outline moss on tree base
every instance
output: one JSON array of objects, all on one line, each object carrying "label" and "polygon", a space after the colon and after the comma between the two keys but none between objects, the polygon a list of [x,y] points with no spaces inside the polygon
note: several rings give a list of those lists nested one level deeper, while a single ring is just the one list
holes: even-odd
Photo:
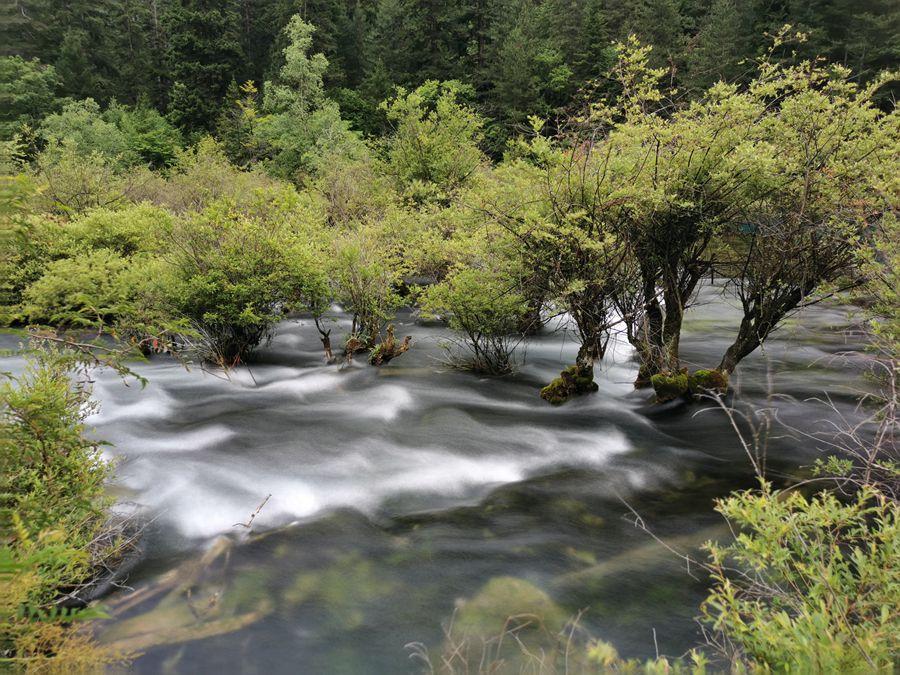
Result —
[{"label": "moss on tree base", "polygon": [[685,368],[676,373],[664,373],[653,375],[650,379],[656,395],[656,400],[661,403],[670,401],[680,398],[692,398],[707,392],[726,393],[728,386],[728,373],[717,369],[700,369],[689,375]]},{"label": "moss on tree base", "polygon": [[651,377],[651,382],[656,394],[656,400],[661,403],[670,401],[685,396],[689,393],[689,378],[686,371],[681,371],[676,373],[662,373],[656,374]]},{"label": "moss on tree base", "polygon": [[689,389],[691,394],[696,395],[702,394],[706,392],[712,392],[722,394],[727,391],[729,379],[727,372],[717,369],[700,369],[691,374],[689,378]]},{"label": "moss on tree base", "polygon": [[575,364],[562,371],[559,377],[540,390],[541,398],[553,405],[561,405],[574,396],[596,392],[599,388],[593,377],[593,368],[580,368]]}]

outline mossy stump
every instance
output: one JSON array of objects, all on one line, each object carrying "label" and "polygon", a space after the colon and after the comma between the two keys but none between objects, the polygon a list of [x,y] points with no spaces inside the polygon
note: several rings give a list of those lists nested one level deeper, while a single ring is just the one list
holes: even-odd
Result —
[{"label": "mossy stump", "polygon": [[655,392],[657,402],[662,403],[674,400],[689,394],[689,377],[685,369],[676,373],[662,373],[656,374],[651,377],[651,382]]},{"label": "mossy stump", "polygon": [[561,405],[574,396],[596,392],[599,388],[593,377],[593,367],[584,368],[574,364],[562,371],[559,377],[555,379],[541,390],[540,394],[541,398],[553,405]]},{"label": "mossy stump", "polygon": [[689,389],[691,394],[695,396],[709,392],[720,394],[724,394],[727,390],[729,381],[727,372],[717,369],[701,369],[696,371],[689,376]]},{"label": "mossy stump", "polygon": [[412,336],[406,336],[401,343],[397,343],[394,333],[394,326],[389,324],[385,339],[373,348],[370,354],[369,361],[371,365],[376,366],[384,365],[393,359],[406,352],[410,347]]}]

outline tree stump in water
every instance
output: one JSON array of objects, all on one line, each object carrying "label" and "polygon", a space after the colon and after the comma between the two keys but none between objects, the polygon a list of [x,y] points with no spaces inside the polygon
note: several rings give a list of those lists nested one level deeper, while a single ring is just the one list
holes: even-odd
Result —
[{"label": "tree stump in water", "polygon": [[406,336],[401,343],[397,343],[395,338],[393,325],[389,325],[387,331],[385,339],[374,348],[371,353],[369,359],[370,364],[376,366],[380,366],[385,364],[405,352],[410,348],[411,336]]}]

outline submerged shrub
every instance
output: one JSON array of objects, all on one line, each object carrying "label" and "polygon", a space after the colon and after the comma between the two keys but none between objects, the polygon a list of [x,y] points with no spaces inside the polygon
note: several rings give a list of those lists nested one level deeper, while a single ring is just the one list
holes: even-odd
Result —
[{"label": "submerged shrub", "polygon": [[480,372],[499,374],[510,372],[514,365],[514,350],[523,338],[518,331],[521,318],[527,311],[527,302],[517,290],[514,279],[499,271],[464,268],[453,272],[442,282],[430,287],[422,295],[422,309],[426,316],[444,318],[454,330],[460,332],[461,338],[457,345],[460,351],[452,357],[455,364]]},{"label": "submerged shrub", "polygon": [[334,241],[334,255],[330,265],[330,274],[334,297],[352,316],[351,330],[346,342],[346,351],[350,353],[368,350],[375,346],[382,331],[402,301],[396,289],[402,280],[401,269],[390,244],[383,239],[376,228],[358,224],[357,229],[343,234]]},{"label": "submerged shrub", "polygon": [[296,235],[283,217],[258,218],[236,209],[233,202],[220,201],[200,213],[176,221],[168,237],[169,248],[166,258],[171,276],[166,294],[172,310],[177,316],[186,318],[201,337],[200,348],[205,359],[227,366],[241,362],[262,342],[269,337],[275,324],[287,311],[320,303],[319,299],[326,291],[321,259],[311,242]]}]

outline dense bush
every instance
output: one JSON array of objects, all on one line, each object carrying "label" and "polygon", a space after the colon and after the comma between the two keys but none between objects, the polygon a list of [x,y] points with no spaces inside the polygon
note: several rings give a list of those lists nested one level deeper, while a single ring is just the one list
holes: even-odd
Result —
[{"label": "dense bush", "polygon": [[0,542],[0,657],[26,668],[90,668],[117,658],[93,645],[89,637],[67,629],[71,620],[93,616],[60,614],[55,604],[61,594],[75,591],[121,552],[117,536],[106,528],[110,501],[103,490],[111,468],[101,457],[100,444],[86,437],[83,419],[94,409],[84,382],[73,383],[68,369],[50,352],[43,352],[18,379],[0,384]]},{"label": "dense bush", "polygon": [[524,339],[519,331],[522,317],[528,308],[514,278],[499,271],[486,269],[463,268],[453,272],[440,283],[427,288],[422,297],[422,308],[425,315],[447,319],[450,327],[462,334],[461,352],[452,355],[453,362],[479,372],[501,374],[511,371],[514,365],[514,348]]},{"label": "dense bush", "polygon": [[322,272],[322,262],[311,242],[295,236],[284,217],[259,218],[236,207],[233,201],[224,200],[214,203],[201,212],[176,220],[164,242],[166,247],[165,259],[170,271],[166,301],[175,315],[185,317],[200,336],[203,357],[227,367],[245,360],[252,350],[269,337],[276,321],[290,310],[316,304],[325,287]]},{"label": "dense bush", "polygon": [[472,90],[454,81],[446,82],[429,81],[410,92],[400,88],[395,97],[381,104],[394,131],[387,141],[388,171],[396,179],[401,190],[416,201],[446,200],[458,189],[466,184],[486,159],[479,147],[482,136],[483,119],[463,99]]},{"label": "dense bush", "polygon": [[131,325],[145,322],[139,317],[148,305],[151,286],[159,281],[153,277],[160,274],[160,266],[144,254],[129,258],[109,249],[100,248],[82,253],[74,257],[55,260],[47,265],[42,276],[25,290],[20,311],[25,323],[50,325],[62,328],[93,328],[102,329],[126,322]]},{"label": "dense bush", "polygon": [[717,510],[727,518],[738,535],[731,544],[707,544],[713,569],[713,589],[703,606],[703,618],[722,639],[722,649],[747,661],[751,667],[777,672],[890,672],[900,651],[900,619],[896,601],[900,594],[900,506],[872,489],[864,489],[848,504],[826,491],[807,499],[800,492],[780,493],[767,486],[760,492],[740,492],[717,502]]}]

